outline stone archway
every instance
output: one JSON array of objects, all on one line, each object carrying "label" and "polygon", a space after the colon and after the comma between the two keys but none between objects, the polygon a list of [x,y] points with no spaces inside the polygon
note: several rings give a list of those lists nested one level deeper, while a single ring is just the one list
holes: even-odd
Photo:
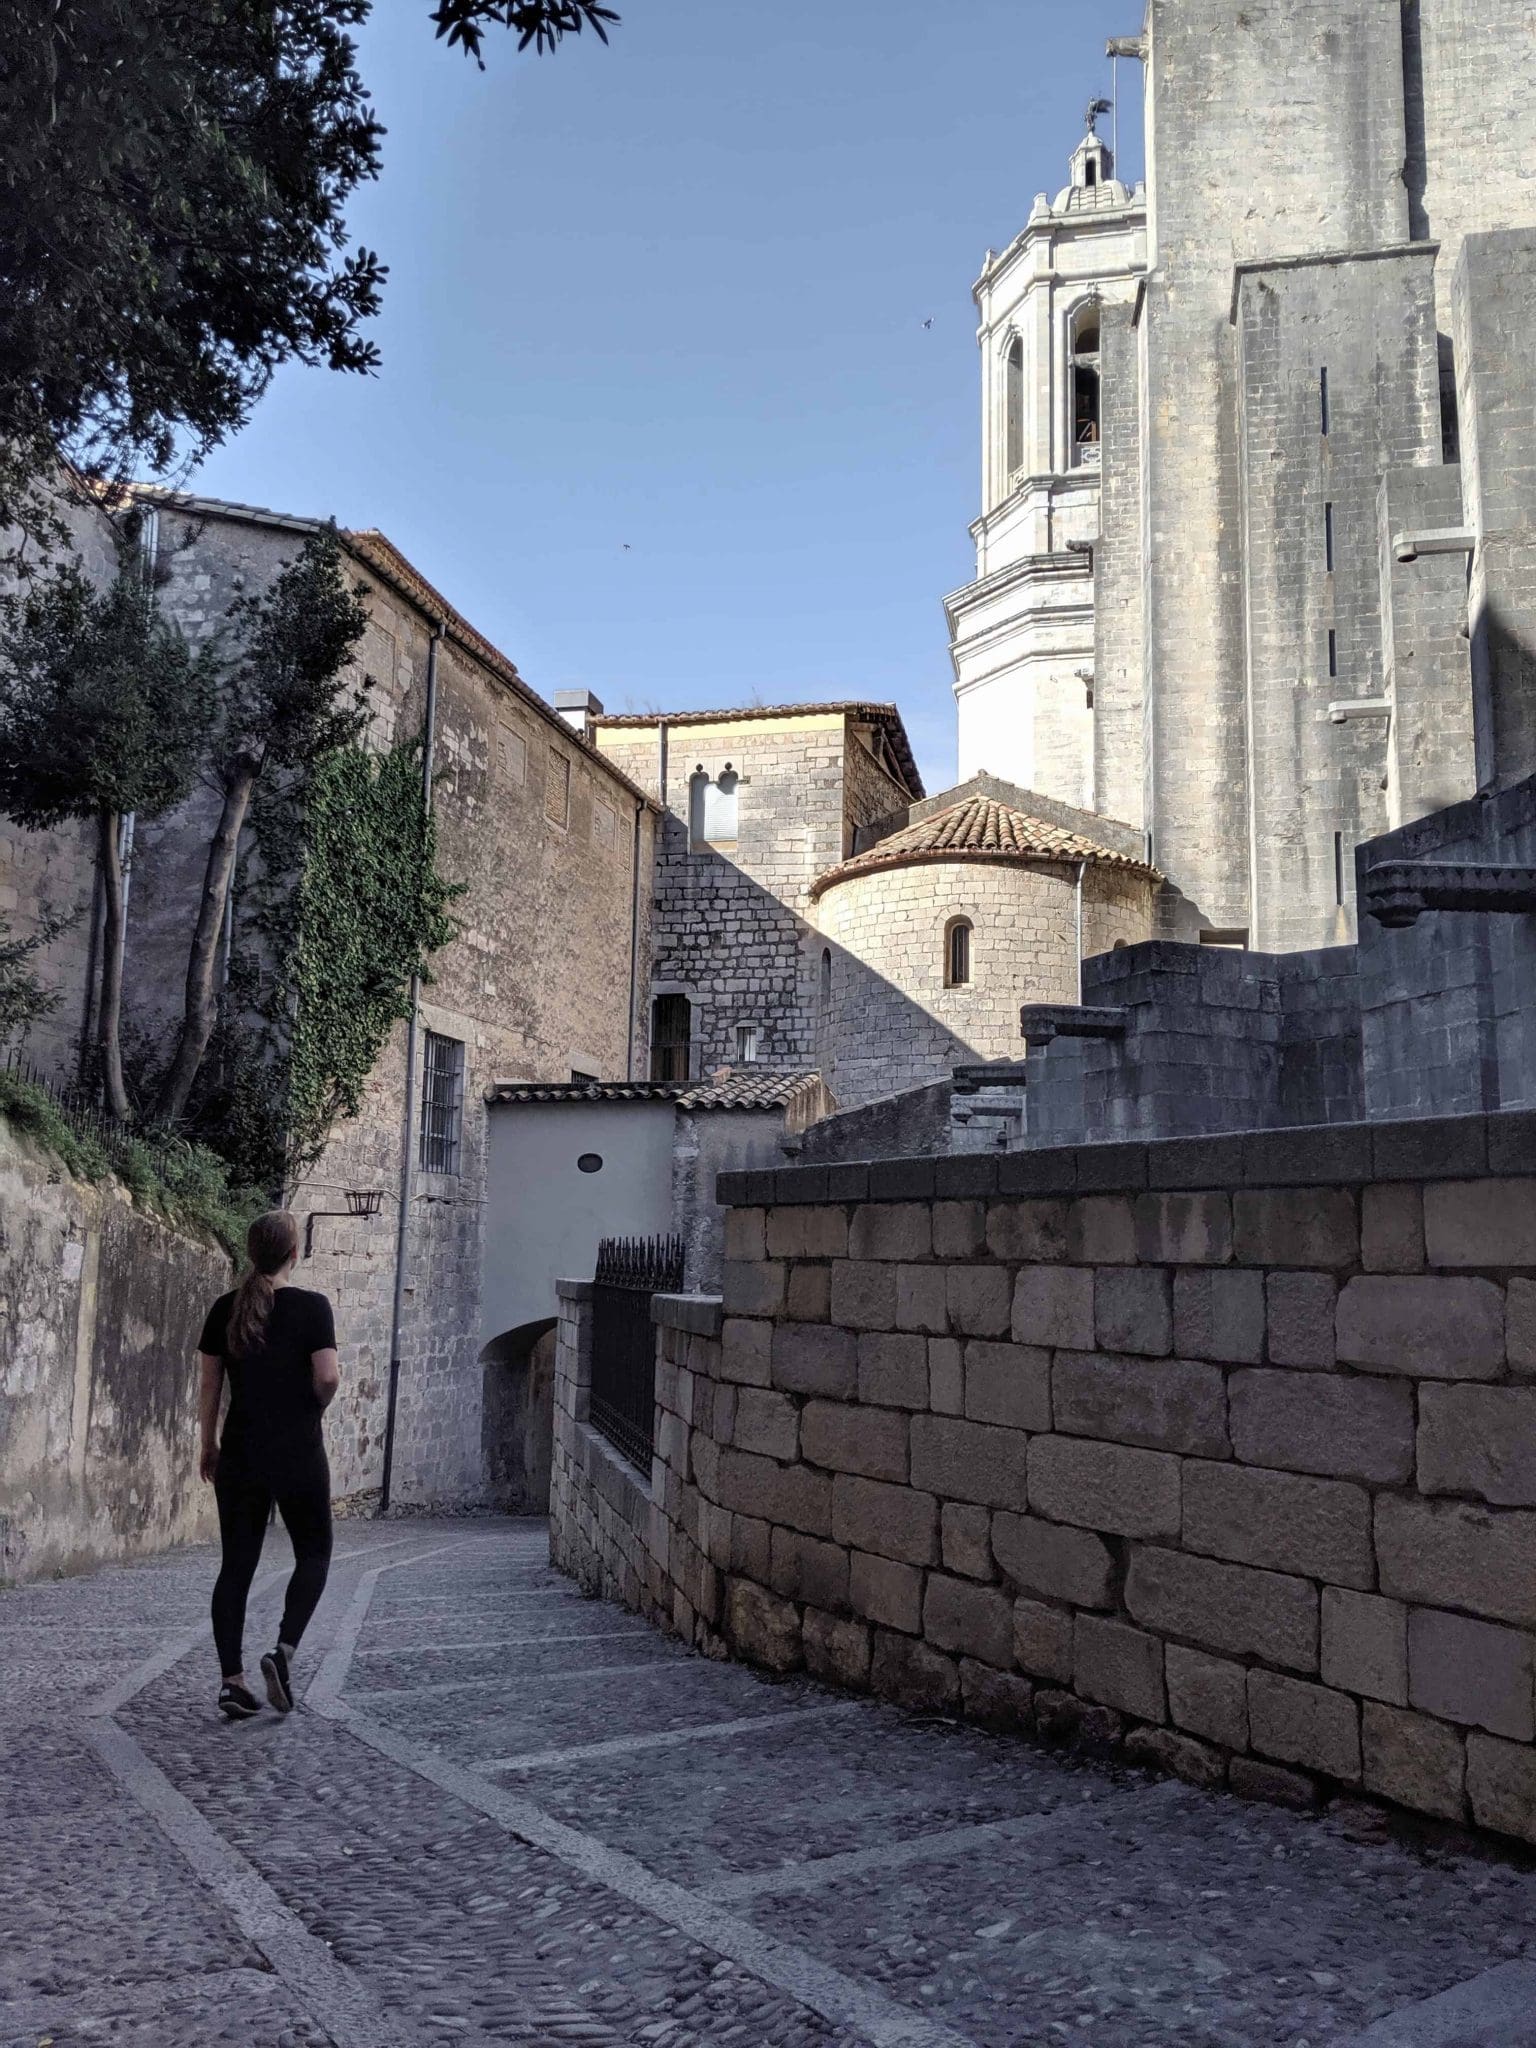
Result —
[{"label": "stone archway", "polygon": [[553,1446],[553,1394],[556,1321],[550,1317],[504,1332],[486,1345],[479,1356],[484,1375],[482,1411],[482,1450],[491,1498],[510,1512],[540,1516],[548,1512]]}]

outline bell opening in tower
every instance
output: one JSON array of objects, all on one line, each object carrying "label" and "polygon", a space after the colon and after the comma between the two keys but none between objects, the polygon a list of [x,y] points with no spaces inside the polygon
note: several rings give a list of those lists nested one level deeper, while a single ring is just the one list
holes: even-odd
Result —
[{"label": "bell opening in tower", "polygon": [[1072,467],[1097,467],[1100,457],[1101,387],[1099,365],[1100,337],[1100,318],[1097,304],[1083,309],[1075,318],[1072,335]]}]

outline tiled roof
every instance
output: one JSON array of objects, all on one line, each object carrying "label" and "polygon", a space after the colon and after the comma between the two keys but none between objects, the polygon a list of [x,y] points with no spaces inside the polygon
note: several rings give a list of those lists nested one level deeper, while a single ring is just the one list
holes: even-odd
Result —
[{"label": "tiled roof", "polygon": [[881,727],[908,784],[916,798],[923,796],[923,785],[897,705],[846,700],[782,705],[754,705],[712,710],[688,710],[676,712],[628,714],[604,714],[592,719],[594,727],[634,728],[744,722],[840,713]]},{"label": "tiled roof", "polygon": [[813,898],[841,882],[857,876],[902,866],[947,861],[1088,863],[1151,875],[1155,872],[1139,859],[1110,849],[1065,828],[1052,825],[992,799],[975,796],[888,837],[822,875],[812,887]]},{"label": "tiled roof", "polygon": [[486,1098],[493,1103],[538,1103],[671,1102],[684,1109],[783,1111],[801,1091],[819,1087],[818,1076],[801,1073],[776,1073],[739,1070],[717,1077],[687,1083],[633,1082],[550,1083],[506,1081],[493,1084]]}]

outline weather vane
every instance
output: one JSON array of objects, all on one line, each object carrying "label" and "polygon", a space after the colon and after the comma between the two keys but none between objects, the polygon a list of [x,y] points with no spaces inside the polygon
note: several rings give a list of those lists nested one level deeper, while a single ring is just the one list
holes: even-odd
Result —
[{"label": "weather vane", "polygon": [[1091,136],[1097,136],[1097,122],[1100,115],[1111,112],[1113,108],[1113,101],[1099,97],[1090,101],[1087,111],[1086,120],[1087,133]]}]

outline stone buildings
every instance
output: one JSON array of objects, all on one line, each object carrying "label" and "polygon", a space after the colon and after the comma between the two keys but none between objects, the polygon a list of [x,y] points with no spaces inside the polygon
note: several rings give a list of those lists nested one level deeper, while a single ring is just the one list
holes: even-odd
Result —
[{"label": "stone buildings", "polygon": [[[358,1486],[372,1468],[391,1348],[413,1391],[401,1417],[402,1458],[428,1494],[473,1490],[484,1409],[478,1348],[507,1335],[481,1323],[483,1096],[496,1085],[726,1087],[741,1076],[820,1077],[820,1106],[853,1111],[1018,1056],[1020,1008],[1032,1008],[1030,1138],[1156,1133],[1536,1103],[1532,911],[1536,752],[1536,368],[1529,311],[1536,285],[1536,111],[1525,0],[1151,0],[1143,34],[1116,46],[1146,63],[1149,182],[1128,191],[1091,123],[1057,196],[982,276],[983,495],[976,582],[950,600],[964,781],[927,797],[893,706],[842,702],[610,718],[583,695],[565,723],[376,535],[347,537],[375,618],[362,660],[378,681],[377,739],[422,732],[434,645],[441,689],[435,760],[446,869],[469,880],[464,933],[423,1002],[422,1072],[463,1119],[456,1145],[409,1190],[405,1295],[395,1318],[389,1226],[333,1217],[347,1190],[393,1188],[410,1091],[402,1039],[382,1059],[363,1118],[342,1130],[299,1201],[317,1214],[315,1275],[351,1303],[359,1333],[345,1467]],[[159,506],[177,616],[201,631],[242,579],[266,577],[306,523],[191,499]],[[182,820],[145,834],[135,864],[129,974],[151,1019],[194,879]],[[36,912],[45,875],[80,890],[79,846],[13,838],[6,880],[19,921]],[[1460,899],[1443,872],[1371,879],[1378,868],[1459,868]],[[90,976],[61,961],[73,1006]]]},{"label": "stone buildings", "polygon": [[1053,202],[1039,194],[1024,229],[1000,256],[989,250],[974,293],[980,316],[983,514],[972,529],[977,551],[977,580],[945,601],[954,653],[961,777],[983,769],[1082,809],[1095,809],[1094,546],[1101,529],[1100,468],[1102,441],[1101,349],[1105,308],[1129,312],[1145,262],[1145,194],[1116,180],[1113,154],[1096,132],[1098,102],[1071,162],[1069,183]]},{"label": "stone buildings", "polygon": [[[368,1082],[361,1115],[337,1126],[321,1159],[285,1197],[308,1226],[301,1280],[332,1295],[342,1339],[343,1383],[328,1435],[338,1497],[378,1487],[392,1357],[398,1366],[397,1498],[474,1499],[484,1491],[485,1340],[480,1311],[489,1090],[506,1079],[626,1079],[643,1059],[655,808],[614,763],[599,755],[380,533],[345,534],[346,569],[361,583],[370,620],[355,663],[371,680],[369,745],[430,741],[440,870],[465,888],[452,907],[459,935],[438,957],[420,997],[413,1074],[407,1076],[407,1028],[397,1026]],[[317,522],[179,495],[154,500],[166,608],[193,637],[217,627],[233,597],[265,587]],[[179,996],[209,826],[207,796],[135,833],[126,965],[129,1029],[163,1038]],[[19,900],[33,876],[90,900],[89,852],[70,834],[15,834],[8,879],[18,931],[37,910],[41,881]],[[90,923],[83,921],[56,949],[50,969],[71,995],[53,1039],[35,1050],[59,1072],[71,1065],[75,994],[89,979]],[[245,942],[247,907],[236,894],[228,930],[231,954]],[[381,1197],[376,1215],[350,1216],[349,1194]]]},{"label": "stone buildings", "polygon": [[1082,955],[1147,937],[1153,926],[1155,884],[1137,833],[986,776],[925,798],[895,707],[824,704],[710,713],[592,718],[595,743],[664,806],[653,927],[651,1079],[685,1081],[724,1067],[819,1071],[835,1107],[846,1110],[946,1076],[956,1065],[1006,1060],[1015,1054],[1021,1003],[1074,1000]]},{"label": "stone buildings", "polygon": [[[1474,690],[1462,640],[1466,551],[1422,559],[1413,578],[1395,576],[1394,536],[1462,525],[1462,482],[1477,488],[1463,405],[1478,323],[1492,317],[1503,259],[1484,243],[1459,317],[1455,282],[1467,239],[1536,223],[1536,94],[1525,0],[1244,0],[1150,0],[1143,34],[1114,46],[1145,63],[1148,185],[1143,199],[1111,183],[1090,135],[1074,157],[1073,183],[981,279],[985,515],[978,528],[982,581],[951,602],[963,754],[1041,788],[1091,740],[1092,786],[1070,800],[1147,832],[1148,857],[1169,880],[1165,930],[1285,952],[1354,936],[1356,846],[1512,772],[1510,690],[1489,673]],[[1092,693],[1091,720],[1058,671],[1043,688],[1041,605],[1077,578],[1073,655]],[[1098,503],[1074,501],[1068,371],[1098,397]],[[1040,422],[1022,471],[997,457],[1011,430],[1017,326],[1025,333],[1024,415]],[[1490,572],[1517,589],[1509,543],[1492,537],[1474,560],[1473,620],[1485,614],[1477,580]],[[981,621],[1013,678],[980,686],[975,631]],[[1028,537],[1000,584],[992,545],[1003,533]],[[1070,563],[1042,507],[1062,505],[1061,536],[1094,547]],[[1091,362],[1076,345],[1085,322],[1099,343]],[[1093,658],[1082,643],[1092,605]]]}]

